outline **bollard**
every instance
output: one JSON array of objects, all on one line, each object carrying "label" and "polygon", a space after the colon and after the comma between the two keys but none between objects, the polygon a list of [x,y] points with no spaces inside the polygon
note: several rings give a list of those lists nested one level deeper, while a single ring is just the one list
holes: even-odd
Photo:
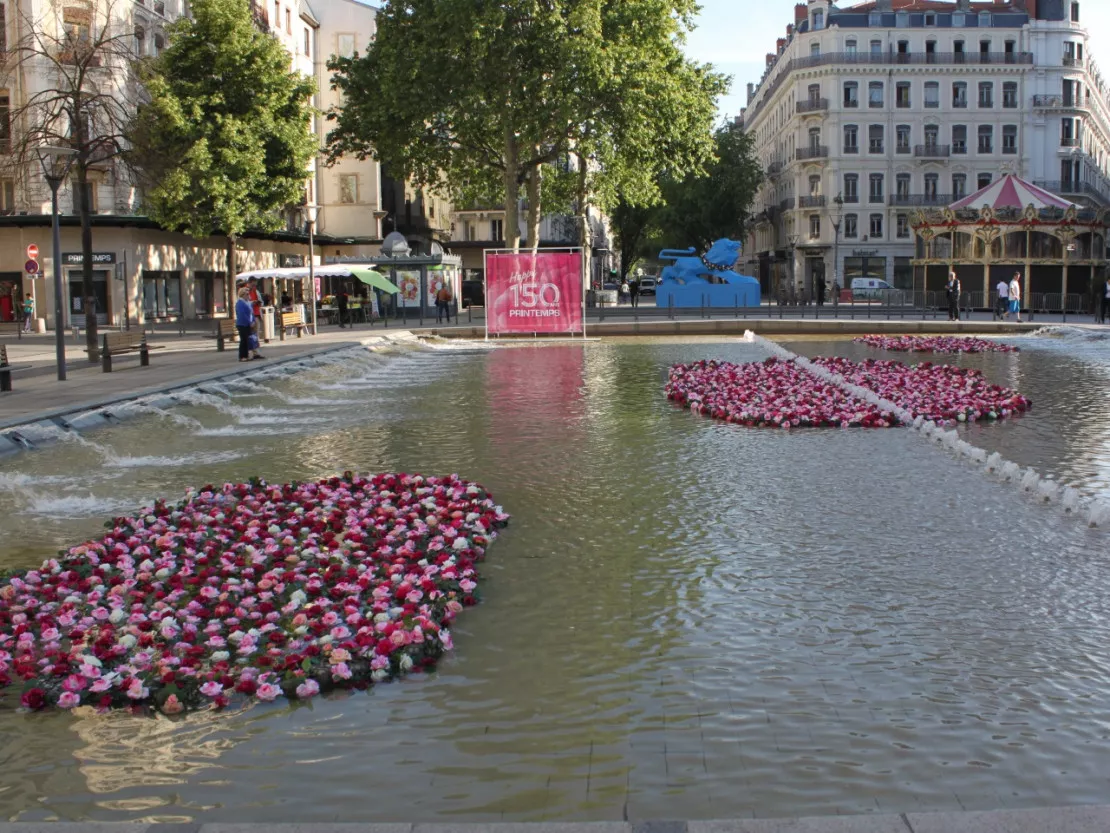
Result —
[{"label": "bollard", "polygon": [[734,317],[738,319],[739,317],[739,306],[738,295],[734,295]]},{"label": "bollard", "polygon": [[112,359],[111,354],[108,348],[108,342],[107,335],[103,336],[102,357],[102,371],[106,373],[112,372]]},{"label": "bollard", "polygon": [[225,342],[223,332],[218,323],[217,326],[217,349],[220,353],[225,350]]},{"label": "bollard", "polygon": [[144,367],[148,367],[150,363],[149,349],[145,335],[144,334],[140,346],[140,366]]},{"label": "bollard", "polygon": [[701,293],[701,313],[700,317],[703,319],[706,317],[705,312],[705,297],[704,293]]},{"label": "bollard", "polygon": [[468,312],[468,323],[472,323],[472,312],[473,306],[468,304],[467,308]]}]

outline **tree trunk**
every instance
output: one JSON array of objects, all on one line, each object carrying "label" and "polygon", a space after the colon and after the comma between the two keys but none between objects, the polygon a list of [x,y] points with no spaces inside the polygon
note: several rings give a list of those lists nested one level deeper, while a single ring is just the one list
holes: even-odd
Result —
[{"label": "tree trunk", "polygon": [[506,247],[511,249],[515,252],[519,251],[520,243],[519,218],[519,150],[516,138],[513,134],[511,128],[506,128],[505,135],[504,160],[505,164],[504,175],[505,204],[504,237]]},{"label": "tree trunk", "polygon": [[227,307],[229,317],[234,317],[235,304],[237,299],[237,294],[235,282],[236,274],[236,260],[235,255],[236,235],[229,235],[227,239],[226,258],[226,271],[227,277],[225,283],[225,289],[227,296]]},{"label": "tree trunk", "polygon": [[534,253],[538,249],[540,242],[540,230],[542,183],[543,170],[541,165],[536,165],[529,173],[527,187],[528,210],[527,215],[527,236],[530,247]]},{"label": "tree trunk", "polygon": [[90,363],[100,362],[97,326],[97,312],[93,278],[93,252],[90,205],[88,203],[88,182],[86,166],[79,162],[76,166],[77,191],[76,198],[79,212],[81,235],[82,265],[82,292],[85,316],[87,355]]},{"label": "tree trunk", "polygon": [[587,161],[582,154],[578,154],[577,208],[580,233],[580,245],[582,246],[584,270],[584,279],[588,288],[591,282],[591,258],[592,244],[588,213],[588,176]]}]

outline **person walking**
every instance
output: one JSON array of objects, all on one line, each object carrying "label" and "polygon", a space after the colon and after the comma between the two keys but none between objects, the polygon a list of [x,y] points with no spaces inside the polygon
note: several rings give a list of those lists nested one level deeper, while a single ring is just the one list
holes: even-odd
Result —
[{"label": "person walking", "polygon": [[348,317],[348,297],[344,288],[340,288],[336,296],[336,300],[338,312],[338,320],[340,328],[346,328]]},{"label": "person walking", "polygon": [[1009,285],[1008,300],[1009,298],[1009,312],[1015,314],[1017,322],[1021,324],[1021,308],[1022,294],[1021,273],[1016,271]]},{"label": "person walking", "polygon": [[619,290],[620,302],[625,303],[629,301],[630,297],[630,288],[626,279],[622,281]]},{"label": "person walking", "polygon": [[32,322],[34,318],[35,310],[34,297],[30,294],[26,294],[23,298],[22,310],[24,321],[23,331],[29,334],[32,330]]},{"label": "person walking", "polygon": [[632,307],[638,307],[638,301],[640,293],[640,282],[638,278],[634,278],[628,282],[630,299]]},{"label": "person walking", "polygon": [[443,282],[436,294],[435,299],[437,311],[437,323],[440,323],[442,318],[446,318],[446,323],[450,324],[450,312],[453,296],[447,284]]},{"label": "person walking", "polygon": [[820,307],[824,305],[825,301],[825,295],[826,289],[823,277],[818,277],[815,283],[816,305]]},{"label": "person walking", "polygon": [[240,362],[263,358],[257,353],[257,336],[254,331],[255,317],[248,287],[241,287],[238,293],[238,299],[235,306],[235,318],[239,341],[238,357]]},{"label": "person walking", "polygon": [[998,318],[1004,320],[1008,317],[1009,283],[1001,278],[996,287],[997,296],[996,305],[996,314]]},{"label": "person walking", "polygon": [[946,285],[946,293],[948,304],[948,314],[949,320],[959,321],[959,303],[961,291],[961,284],[954,271],[950,271],[949,275],[949,279]]},{"label": "person walking", "polygon": [[1104,283],[1101,294],[1101,323],[1110,323],[1110,277],[1108,277]]}]

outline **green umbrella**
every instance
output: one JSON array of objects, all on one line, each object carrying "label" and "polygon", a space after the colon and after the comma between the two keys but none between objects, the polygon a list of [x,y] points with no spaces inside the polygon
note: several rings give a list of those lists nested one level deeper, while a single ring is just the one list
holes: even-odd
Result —
[{"label": "green umbrella", "polygon": [[400,290],[382,274],[374,270],[352,268],[351,272],[359,281],[389,294],[397,294]]}]

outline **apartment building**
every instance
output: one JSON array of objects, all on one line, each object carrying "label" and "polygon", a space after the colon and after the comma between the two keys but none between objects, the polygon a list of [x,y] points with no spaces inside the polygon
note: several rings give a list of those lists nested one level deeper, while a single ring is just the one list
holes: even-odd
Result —
[{"label": "apartment building", "polygon": [[[118,160],[106,160],[94,168],[89,198],[93,208],[94,290],[101,323],[221,316],[226,315],[226,242],[222,237],[201,240],[162,230],[142,213],[142,196]],[[34,294],[39,315],[54,327],[50,193],[37,164],[18,170],[9,164],[0,180],[0,319],[12,316],[21,293]],[[317,80],[316,108],[322,112],[339,102],[330,85],[326,62],[332,54],[351,54],[370,41],[375,30],[375,9],[351,0],[302,0],[252,0],[251,9],[256,25],[276,37],[290,54],[290,67]],[[157,55],[166,44],[166,26],[188,10],[187,0],[24,0],[20,3],[0,3],[0,37],[7,46],[28,37],[30,21],[58,34],[91,26],[107,26],[113,34],[132,34],[134,56]],[[314,161],[306,172],[306,200],[320,206],[316,223],[317,258],[378,254],[381,237],[381,179],[377,161],[344,159],[330,169]],[[306,216],[300,209],[286,210],[283,230],[273,233],[247,233],[238,242],[237,271],[304,263],[307,250]],[[8,115],[37,93],[54,87],[51,62],[44,57],[17,69],[9,62],[0,81],[0,138],[8,142],[21,130]],[[82,256],[73,187],[67,181],[60,190],[62,266],[67,295],[62,324],[83,317],[81,282]],[[121,75],[107,66],[95,83],[117,87],[121,96],[136,94]],[[38,273],[25,272],[27,247],[33,243],[40,251]],[[328,126],[320,116],[311,127],[324,147]]]},{"label": "apartment building", "polygon": [[770,294],[792,283],[797,291],[811,294],[817,280],[848,286],[854,277],[876,277],[909,289],[915,245],[909,219],[914,208],[944,206],[988,184],[1005,172],[1014,173],[1083,205],[1110,207],[1110,89],[1089,56],[1089,34],[1083,27],[1078,0],[873,0],[846,6],[822,0],[796,4],[795,17],[766,59],[766,72],[758,84],[749,84],[747,106],[737,121],[752,134],[767,177],[752,209],[756,216],[746,247],[747,268]]}]

